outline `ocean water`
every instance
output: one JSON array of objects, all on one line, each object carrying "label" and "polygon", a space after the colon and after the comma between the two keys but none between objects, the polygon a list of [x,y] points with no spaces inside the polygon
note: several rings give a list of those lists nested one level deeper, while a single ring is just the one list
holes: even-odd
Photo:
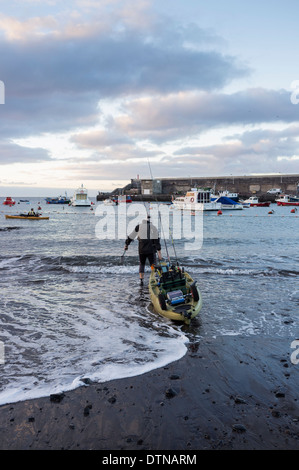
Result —
[{"label": "ocean water", "polygon": [[[274,207],[275,213],[269,216],[269,208],[251,208],[240,211],[224,211],[220,217],[214,212],[194,215],[190,218],[194,233],[203,235],[201,242],[186,250],[186,238],[166,241],[166,245],[171,259],[179,261],[197,282],[203,296],[203,306],[200,314],[190,326],[172,322],[158,315],[152,308],[146,281],[143,288],[139,287],[137,242],[132,243],[121,264],[127,225],[121,225],[117,213],[121,208],[112,208],[115,214],[115,223],[109,215],[109,223],[117,235],[113,238],[107,226],[109,238],[99,237],[100,210],[104,204],[98,203],[91,207],[81,208],[46,204],[42,198],[32,198],[30,204],[20,203],[11,208],[2,205],[3,197],[0,201],[0,343],[3,358],[0,362],[0,404],[43,396],[83,386],[87,379],[98,382],[142,374],[181,358],[186,353],[188,342],[199,342],[202,337],[211,338],[226,335],[254,335],[262,341],[265,336],[290,338],[290,343],[299,337],[298,319],[299,301],[298,277],[299,273],[299,213],[291,214],[290,207]],[[16,214],[37,206],[39,202],[49,221],[5,220],[5,214]],[[163,257],[167,255],[165,245],[162,240]],[[147,281],[150,271],[148,266],[145,275]]]}]

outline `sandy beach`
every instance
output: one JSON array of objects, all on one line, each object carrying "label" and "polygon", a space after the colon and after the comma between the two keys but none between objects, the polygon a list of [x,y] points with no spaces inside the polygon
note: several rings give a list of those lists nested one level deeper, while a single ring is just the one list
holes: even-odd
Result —
[{"label": "sandy beach", "polygon": [[289,340],[278,338],[225,336],[217,338],[203,339],[194,344],[189,344],[187,354],[180,360],[160,369],[135,377],[94,384],[90,383],[75,390],[58,395],[0,406],[0,450],[63,450],[173,450],[177,451],[214,450],[245,450],[299,449],[299,422],[298,381],[299,365],[292,364],[290,358],[292,351],[290,345],[293,338]]}]

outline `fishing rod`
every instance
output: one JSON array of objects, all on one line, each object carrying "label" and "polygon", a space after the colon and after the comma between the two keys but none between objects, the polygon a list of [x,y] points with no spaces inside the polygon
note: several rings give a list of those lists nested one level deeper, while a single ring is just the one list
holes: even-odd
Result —
[{"label": "fishing rod", "polygon": [[[163,236],[164,240],[165,248],[167,254],[167,258],[170,264],[171,264],[171,260],[169,254],[165,236],[164,231],[161,215],[160,210],[158,210],[159,218],[161,226]],[[149,158],[147,158],[149,168],[152,181],[153,183],[153,176],[150,163],[149,160]],[[178,262],[175,249],[173,239],[171,234],[172,242],[173,246],[177,263],[178,266]],[[170,233],[170,228],[169,231]]]},{"label": "fishing rod", "polygon": [[121,264],[123,264],[124,260],[124,256],[126,252],[126,251],[125,249],[121,257]]},{"label": "fishing rod", "polygon": [[177,267],[179,264],[176,251],[174,242],[171,230],[170,229],[169,227],[169,231],[171,239],[174,252],[176,260]]}]

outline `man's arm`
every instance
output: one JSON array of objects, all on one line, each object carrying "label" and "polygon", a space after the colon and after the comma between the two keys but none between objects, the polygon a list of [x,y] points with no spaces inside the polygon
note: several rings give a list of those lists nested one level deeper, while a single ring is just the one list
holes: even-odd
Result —
[{"label": "man's arm", "polygon": [[139,225],[137,225],[134,230],[130,235],[128,235],[126,240],[125,243],[124,249],[127,250],[129,245],[130,245],[131,242],[135,239],[138,234],[139,229]]}]

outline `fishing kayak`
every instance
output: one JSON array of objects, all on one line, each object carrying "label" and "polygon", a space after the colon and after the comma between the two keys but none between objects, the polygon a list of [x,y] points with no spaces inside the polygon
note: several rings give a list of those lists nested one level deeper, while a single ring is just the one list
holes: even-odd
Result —
[{"label": "fishing kayak", "polygon": [[170,264],[166,262],[162,262],[158,265],[152,266],[149,282],[149,290],[152,303],[155,311],[163,316],[172,320],[181,321],[189,325],[191,320],[199,314],[202,306],[202,296],[192,277],[182,268]]},{"label": "fishing kayak", "polygon": [[50,218],[48,217],[36,216],[18,215],[5,215],[6,219],[18,219],[41,220],[47,220]]}]

